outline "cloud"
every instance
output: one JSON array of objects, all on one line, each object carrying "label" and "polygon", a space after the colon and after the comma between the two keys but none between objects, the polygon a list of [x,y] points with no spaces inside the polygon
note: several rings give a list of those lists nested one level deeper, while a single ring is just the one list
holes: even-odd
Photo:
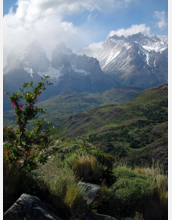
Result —
[{"label": "cloud", "polygon": [[141,25],[132,25],[130,28],[126,29],[122,28],[123,29],[119,29],[116,31],[112,30],[109,34],[108,37],[110,37],[114,35],[120,36],[124,35],[122,36],[127,36],[141,32],[147,34],[151,33],[150,32],[150,27],[148,27],[144,24],[139,24]]},{"label": "cloud", "polygon": [[166,22],[166,18],[165,11],[160,12],[156,11],[154,13],[154,18],[158,20],[159,20],[155,25],[155,27],[157,27],[162,30],[166,28],[168,25],[167,20]]},{"label": "cloud", "polygon": [[[66,20],[66,16],[78,15],[85,11],[89,14],[85,19],[85,23],[92,21],[96,17],[98,12],[102,12],[106,10],[111,10],[115,8],[121,7],[127,5],[131,1],[136,1],[134,0],[127,1],[125,0],[88,0],[86,1],[76,0],[19,0],[16,3],[17,7],[15,13],[12,8],[11,8],[8,14],[3,17],[3,40],[4,54],[6,54],[11,50],[19,51],[25,47],[29,44],[34,40],[39,40],[41,44],[44,47],[50,59],[52,49],[59,43],[63,42],[69,47],[75,50],[93,42],[91,39],[93,34],[89,28],[84,28],[84,24],[79,27],[75,26],[73,23]],[[4,66],[6,63],[6,59],[4,56]]]},{"label": "cloud", "polygon": [[87,21],[90,22],[94,21],[94,20],[97,16],[99,14],[92,15],[94,14],[89,14],[87,17]]},{"label": "cloud", "polygon": [[81,54],[86,54],[87,56],[96,57],[103,51],[103,46],[104,42],[97,42],[99,43],[95,43],[89,44],[90,45],[84,47],[81,49],[77,51],[77,54],[83,55]]}]

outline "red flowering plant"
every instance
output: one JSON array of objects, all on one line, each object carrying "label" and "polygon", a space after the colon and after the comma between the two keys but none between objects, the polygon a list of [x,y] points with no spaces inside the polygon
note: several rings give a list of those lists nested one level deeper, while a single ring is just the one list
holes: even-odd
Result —
[{"label": "red flowering plant", "polygon": [[[8,96],[15,111],[16,116],[15,120],[17,124],[17,133],[16,131],[17,137],[13,143],[7,143],[4,147],[4,161],[8,162],[15,165],[20,163],[22,173],[31,171],[37,167],[38,162],[44,163],[47,159],[47,154],[43,153],[45,148],[48,147],[47,144],[46,139],[48,135],[51,131],[56,128],[50,128],[50,122],[46,123],[45,119],[41,119],[37,120],[37,113],[45,113],[45,109],[37,107],[35,104],[41,94],[43,90],[45,90],[47,85],[52,85],[46,80],[50,77],[45,75],[39,83],[34,87],[33,82],[29,83],[24,83],[22,87],[19,92],[20,93],[16,92],[11,95],[7,92],[4,93],[10,96]],[[26,129],[26,127],[30,121],[33,121],[34,119],[35,128],[30,131]],[[33,91],[25,91],[27,87],[31,87]],[[33,145],[36,146],[33,149]]]}]

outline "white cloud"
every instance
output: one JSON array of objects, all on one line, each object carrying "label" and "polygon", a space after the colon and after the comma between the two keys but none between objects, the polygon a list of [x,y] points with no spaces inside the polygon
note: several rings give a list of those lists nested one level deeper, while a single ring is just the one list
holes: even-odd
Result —
[{"label": "white cloud", "polygon": [[167,20],[166,22],[166,18],[165,11],[160,12],[156,11],[154,13],[154,18],[158,20],[159,20],[155,25],[155,27],[157,27],[162,30],[166,28],[168,25]]},{"label": "white cloud", "polygon": [[122,28],[123,29],[119,29],[116,31],[112,30],[109,34],[108,37],[110,37],[114,35],[120,36],[124,35],[122,36],[127,36],[141,32],[147,34],[151,33],[150,32],[150,27],[148,27],[144,24],[139,24],[141,25],[132,25],[130,28],[126,29]]},{"label": "white cloud", "polygon": [[105,42],[97,42],[99,43],[94,43],[90,44],[87,46],[86,46],[78,51],[77,53],[83,55],[81,54],[86,54],[87,56],[96,57],[103,51],[103,43]]},{"label": "white cloud", "polygon": [[[85,1],[77,0],[18,0],[16,4],[17,5],[16,12],[13,12],[12,7],[8,14],[5,15],[3,19],[3,46],[5,49],[4,54],[7,54],[7,51],[12,50],[18,51],[22,49],[33,41],[33,40],[38,39],[45,49],[50,57],[51,52],[57,44],[63,41],[68,46],[74,49],[78,49],[91,42],[91,31],[87,28],[73,26],[75,25],[71,22],[65,21],[65,16],[83,12],[86,11],[91,15],[85,18],[85,22],[89,22],[91,18],[94,19],[98,11],[110,10],[114,8],[120,7],[123,3],[123,6],[127,5],[129,1],[123,0],[89,0]],[[4,64],[6,64],[6,60],[4,57]],[[129,0],[132,1],[136,0]]]}]

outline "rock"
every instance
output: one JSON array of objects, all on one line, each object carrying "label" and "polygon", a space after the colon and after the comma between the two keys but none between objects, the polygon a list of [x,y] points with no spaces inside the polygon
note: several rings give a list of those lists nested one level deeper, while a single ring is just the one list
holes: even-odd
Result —
[{"label": "rock", "polygon": [[110,216],[99,214],[93,213],[89,212],[91,213],[88,212],[84,218],[84,220],[97,220],[95,219],[100,220],[119,220],[115,218]]},{"label": "rock", "polygon": [[38,198],[36,196],[32,196],[27,194],[22,194],[18,200],[6,211],[3,217],[4,220],[51,220],[61,220],[61,219],[51,212],[50,212],[43,202]]},{"label": "rock", "polygon": [[83,185],[85,189],[84,198],[87,202],[87,205],[92,205],[96,198],[97,193],[100,189],[101,187],[99,185],[83,182],[81,182],[79,183]]}]

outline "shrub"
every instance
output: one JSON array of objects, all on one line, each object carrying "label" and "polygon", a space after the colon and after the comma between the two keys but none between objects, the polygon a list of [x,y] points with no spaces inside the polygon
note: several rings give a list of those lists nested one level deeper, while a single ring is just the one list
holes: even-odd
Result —
[{"label": "shrub", "polygon": [[12,126],[4,126],[3,129],[3,142],[10,141],[10,142],[15,140],[17,138],[16,131]]},{"label": "shrub", "polygon": [[[133,215],[133,217],[136,212],[141,212],[145,210],[148,204],[150,204],[152,200],[156,186],[155,184],[150,177],[147,177],[143,175],[137,175],[131,170],[127,168],[123,167],[118,167],[114,169],[113,168],[114,175],[116,179],[116,182],[109,188],[104,188],[104,190],[100,193],[99,197],[98,202],[99,204],[97,209],[102,213],[111,215],[115,217],[116,215],[120,215],[124,217],[129,215],[129,216]],[[100,200],[102,201],[100,203],[99,200]]]},{"label": "shrub", "polygon": [[[5,92],[8,96],[11,102],[11,105],[15,108],[17,129],[16,132],[17,135],[15,139],[12,144],[8,142],[4,147],[4,152],[6,152],[4,159],[4,161],[13,164],[17,164],[22,158],[23,162],[21,169],[23,173],[30,172],[31,170],[36,168],[37,163],[36,158],[40,162],[44,163],[47,159],[46,155],[41,152],[47,145],[47,136],[53,129],[48,127],[51,123],[46,123],[45,119],[34,120],[35,129],[29,132],[26,128],[29,122],[35,119],[38,113],[43,113],[46,111],[42,108],[38,108],[35,104],[38,98],[44,89],[46,85],[50,85],[53,83],[48,83],[47,78],[50,78],[45,75],[41,82],[40,82],[33,88],[33,82],[29,83],[24,83],[22,88],[19,89],[21,91],[13,93],[10,97],[9,93]],[[40,152],[40,154],[31,152],[32,148],[35,143],[39,144],[36,152]],[[28,87],[32,87],[32,91],[24,91]]]}]

